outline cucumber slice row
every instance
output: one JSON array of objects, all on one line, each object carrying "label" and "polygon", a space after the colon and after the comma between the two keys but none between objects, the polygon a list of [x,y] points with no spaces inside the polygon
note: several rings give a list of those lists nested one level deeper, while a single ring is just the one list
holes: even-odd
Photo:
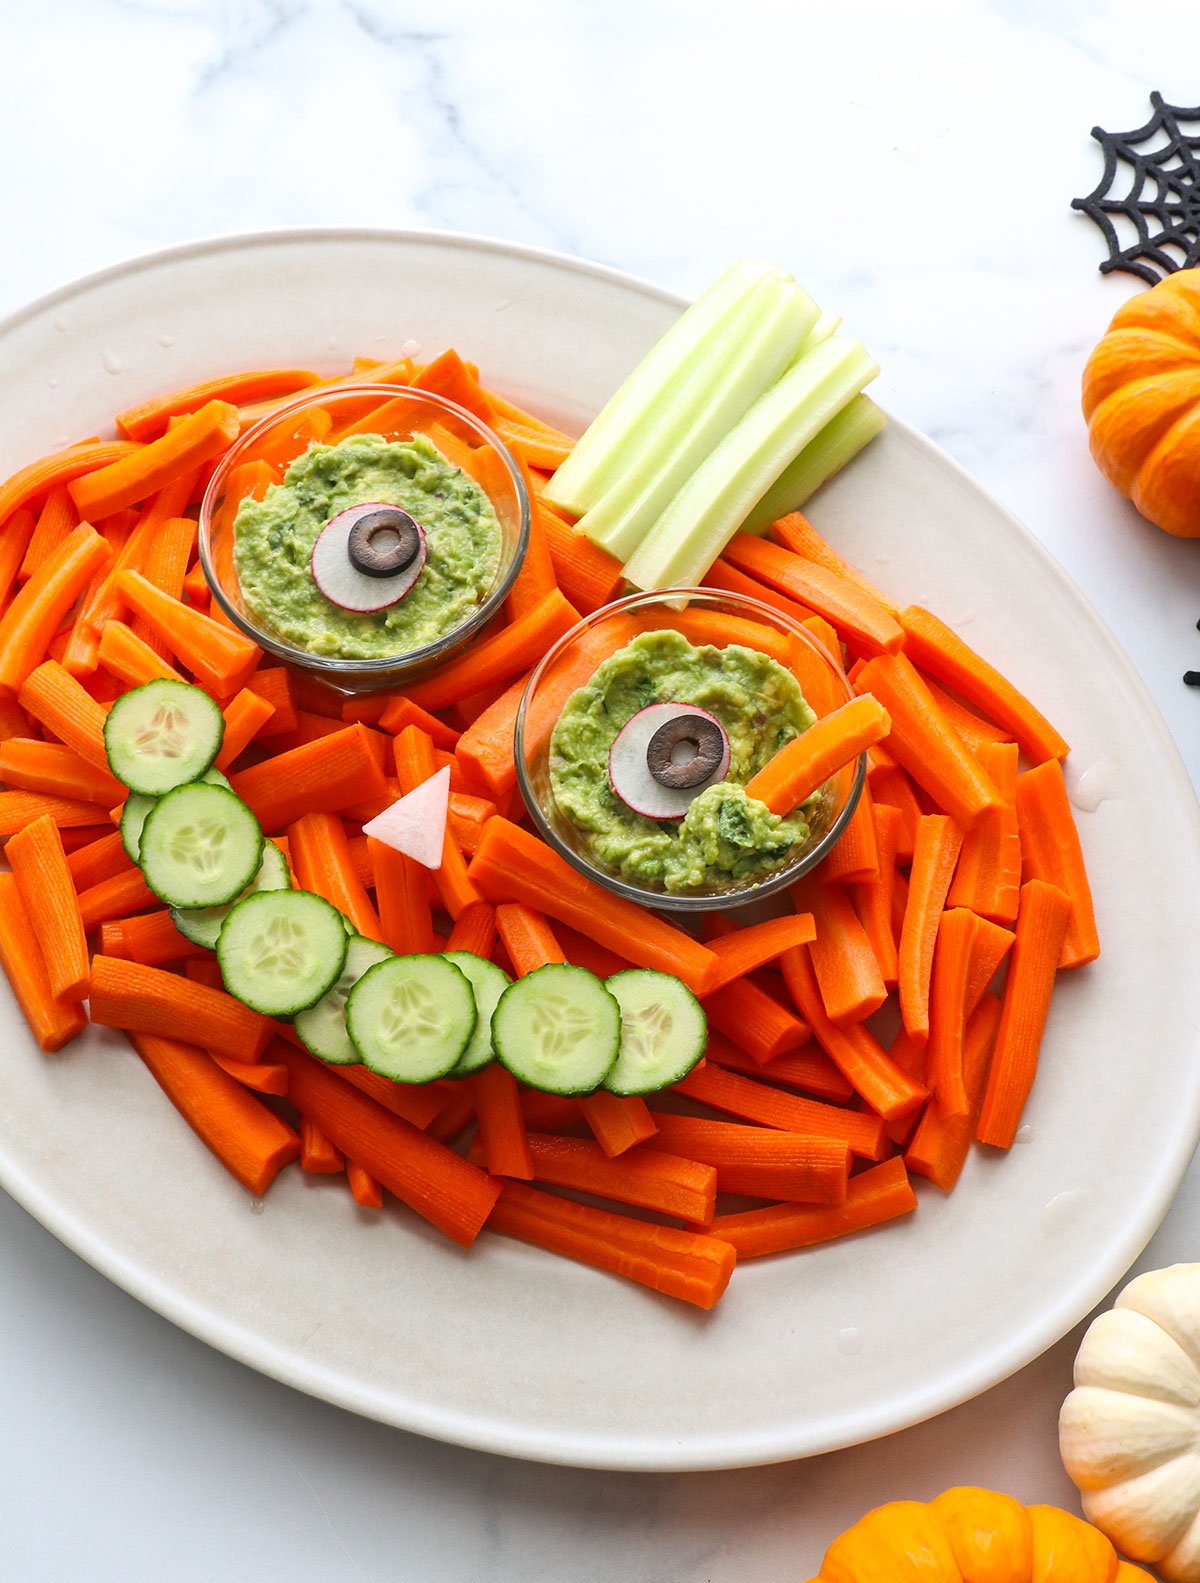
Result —
[{"label": "cucumber slice row", "polygon": [[656,970],[628,969],[606,979],[606,986],[620,1007],[620,1043],[617,1061],[604,1079],[604,1086],[617,1095],[628,1096],[655,1092],[674,1085],[691,1071],[705,1052],[708,1034],[706,1015],[698,1000],[678,978]]},{"label": "cucumber slice row", "polygon": [[217,940],[217,957],[226,990],[253,1009],[271,1017],[290,1017],[316,1003],[333,987],[343,970],[349,941],[340,912],[325,899],[310,892],[290,890],[255,892],[231,907]]},{"label": "cucumber slice row", "polygon": [[347,1029],[345,1011],[348,996],[358,981],[369,969],[393,954],[386,945],[353,933],[349,938],[345,961],[337,982],[316,1004],[301,1011],[294,1018],[294,1030],[311,1053],[329,1064],[354,1064],[360,1061],[359,1053],[351,1040]]},{"label": "cucumber slice row", "polygon": [[[141,834],[145,821],[158,799],[139,793],[130,792],[122,809],[119,827],[123,845],[127,854],[135,864],[140,862],[140,848]],[[221,771],[211,767],[200,778],[203,782],[224,787],[231,791],[230,783]]]},{"label": "cucumber slice row", "polygon": [[200,781],[173,788],[158,800],[147,815],[140,834],[139,858],[148,887],[170,906],[190,908],[219,906],[233,901],[251,883],[261,864],[263,843],[262,829],[251,810],[232,791]]},{"label": "cucumber slice row", "polygon": [[370,968],[352,988],[346,1001],[346,1025],[351,1040],[365,1066],[397,1082],[425,1083],[449,1074],[465,1053],[478,1019],[471,983],[457,965],[440,955],[397,955]]},{"label": "cucumber slice row", "polygon": [[292,878],[284,855],[272,841],[266,839],[263,843],[261,859],[258,870],[250,884],[232,904],[199,908],[171,908],[172,919],[179,932],[191,942],[210,950],[215,950],[222,927],[232,905],[249,895],[265,891],[288,890],[292,888]]},{"label": "cucumber slice row", "polygon": [[582,967],[554,963],[538,969],[511,985],[501,996],[492,1018],[492,1041],[497,1057],[517,1078],[543,1091],[567,1096],[590,1093],[602,1085],[620,1054],[621,1016],[619,1003],[601,979]]},{"label": "cucumber slice row", "polygon": [[507,974],[493,962],[472,953],[455,951],[444,953],[446,960],[458,967],[470,982],[476,1005],[477,1023],[465,1051],[449,1075],[453,1078],[466,1076],[487,1066],[494,1058],[491,1031],[492,1016],[500,997],[512,982]]},{"label": "cucumber slice row", "polygon": [[103,734],[110,771],[134,793],[157,797],[199,778],[213,765],[224,738],[224,718],[218,705],[202,689],[177,680],[157,679],[118,697],[107,715]]}]

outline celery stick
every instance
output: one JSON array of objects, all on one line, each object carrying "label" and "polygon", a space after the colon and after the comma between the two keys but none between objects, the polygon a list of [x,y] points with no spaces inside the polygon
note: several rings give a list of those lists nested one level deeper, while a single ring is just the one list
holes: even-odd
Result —
[{"label": "celery stick", "polygon": [[754,505],[779,476],[787,465],[879,371],[862,344],[834,339],[822,343],[799,361],[758,401],[688,480],[625,567],[627,579],[643,591],[697,585]]},{"label": "celery stick", "polygon": [[706,360],[710,345],[726,323],[740,311],[749,292],[765,278],[790,279],[774,265],[745,261],[732,267],[707,289],[652,347],[603,408],[554,475],[545,492],[549,504],[581,517],[642,452],[644,421],[661,402],[669,405],[695,368]]},{"label": "celery stick", "polygon": [[842,324],[842,316],[823,310],[799,350],[797,360],[835,334]]},{"label": "celery stick", "polygon": [[886,424],[885,414],[868,396],[858,395],[806,446],[766,492],[741,526],[741,531],[759,535],[781,516],[804,505],[819,487],[850,461]]},{"label": "celery stick", "polygon": [[818,319],[818,309],[806,292],[792,282],[773,278],[760,282],[750,293],[743,309],[710,344],[706,357],[672,399],[661,403],[643,419],[643,449],[637,464],[626,467],[577,525],[578,529],[621,561],[627,560],[687,479],[764,392],[784,373]]}]

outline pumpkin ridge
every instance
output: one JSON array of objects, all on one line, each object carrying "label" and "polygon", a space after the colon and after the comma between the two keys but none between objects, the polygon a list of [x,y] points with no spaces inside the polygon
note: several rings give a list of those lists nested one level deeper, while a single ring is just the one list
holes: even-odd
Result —
[{"label": "pumpkin ridge", "polygon": [[1185,409],[1200,402],[1200,370],[1133,380],[1115,391],[1094,410],[1089,428],[1089,443],[1093,456],[1104,475],[1124,494],[1129,495],[1138,472],[1149,453]]},{"label": "pumpkin ridge", "polygon": [[1200,538],[1200,404],[1190,411],[1181,414],[1145,457],[1132,484],[1131,499],[1141,514],[1175,537]]}]

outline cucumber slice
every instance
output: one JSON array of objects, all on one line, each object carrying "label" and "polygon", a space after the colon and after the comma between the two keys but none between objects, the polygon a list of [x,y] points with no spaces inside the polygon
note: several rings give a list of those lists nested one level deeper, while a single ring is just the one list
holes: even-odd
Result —
[{"label": "cucumber slice", "polygon": [[176,680],[157,679],[118,697],[107,716],[103,734],[110,771],[134,792],[159,797],[174,788],[200,778],[214,763],[222,743],[225,723],[219,706],[201,689]]},{"label": "cucumber slice", "polygon": [[492,1018],[492,1041],[498,1059],[520,1080],[543,1091],[563,1095],[587,1094],[600,1087],[619,1056],[621,1023],[619,1003],[600,978],[584,968],[567,964],[548,964],[514,983],[502,993]]},{"label": "cucumber slice", "polygon": [[619,1003],[621,1016],[620,1052],[616,1063],[605,1079],[605,1087],[621,1096],[638,1095],[663,1090],[683,1078],[697,1063],[706,1049],[708,1032],[706,1015],[698,1000],[678,978],[660,971],[630,968],[607,979],[606,986]]},{"label": "cucumber slice", "polygon": [[[138,793],[131,792],[127,798],[122,811],[119,827],[125,851],[134,863],[140,863],[140,850],[141,834],[145,821],[158,799]],[[200,778],[203,782],[224,787],[231,790],[228,779],[216,768],[209,770]]]},{"label": "cucumber slice", "polygon": [[454,1078],[466,1076],[488,1065],[494,1057],[491,1035],[491,1019],[499,998],[512,981],[506,973],[494,963],[471,952],[444,952],[446,960],[458,967],[470,981],[474,995],[477,1013],[476,1026],[466,1049],[451,1074]]},{"label": "cucumber slice", "polygon": [[169,907],[218,907],[236,899],[255,877],[262,859],[263,837],[259,823],[249,808],[231,790],[199,781],[175,788],[159,799],[146,818],[140,836],[140,861],[147,884]]},{"label": "cucumber slice", "polygon": [[464,1054],[476,1025],[477,1015],[471,984],[461,969],[440,955],[397,955],[370,968],[351,990],[346,1003],[346,1023],[350,1038],[365,1066],[397,1082],[424,1083],[448,1074]]},{"label": "cucumber slice", "polygon": [[324,898],[303,890],[255,892],[230,908],[217,940],[217,957],[226,989],[253,1009],[271,1017],[291,1017],[320,1000],[340,977],[349,945],[341,913]]},{"label": "cucumber slice", "polygon": [[267,891],[289,890],[293,885],[287,862],[279,848],[270,839],[263,842],[259,868],[251,883],[233,903],[222,906],[199,908],[171,908],[171,915],[175,926],[186,939],[209,950],[215,950],[220,932],[231,906],[249,895]]},{"label": "cucumber slice", "polygon": [[295,1015],[294,1030],[312,1054],[331,1064],[356,1064],[361,1059],[348,1034],[345,1015],[346,1000],[352,988],[369,969],[393,954],[386,945],[353,933],[349,939],[345,962],[338,980],[320,1001]]}]

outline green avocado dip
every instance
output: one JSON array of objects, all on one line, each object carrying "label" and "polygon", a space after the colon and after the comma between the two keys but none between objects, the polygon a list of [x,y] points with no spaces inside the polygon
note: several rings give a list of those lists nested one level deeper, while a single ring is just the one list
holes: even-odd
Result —
[{"label": "green avocado dip", "polygon": [[[360,434],[333,445],[313,444],[291,464],[282,482],[269,488],[261,502],[243,498],[234,520],[234,566],[246,607],[261,623],[310,654],[358,659],[399,657],[419,649],[454,631],[477,610],[493,585],[501,550],[501,528],[489,498],[468,475],[448,462],[424,435],[396,443],[374,434]],[[369,502],[400,506],[425,529],[428,557],[413,587],[399,602],[381,611],[358,613],[333,604],[316,586],[310,568],[313,546],[328,520],[346,508]]]},{"label": "green avocado dip", "polygon": [[[569,697],[551,735],[549,773],[557,809],[579,832],[585,852],[599,867],[629,882],[674,893],[719,891],[759,879],[787,860],[793,846],[808,839],[809,825],[800,812],[782,819],[743,791],[746,782],[783,746],[816,720],[792,674],[769,656],[740,645],[695,647],[678,631],[647,631],[602,662],[588,683]],[[652,703],[683,702],[706,711],[719,720],[729,739],[730,763],[726,777],[702,788],[681,820],[656,820],[634,811],[611,789],[608,757],[617,734],[631,717]]]}]

